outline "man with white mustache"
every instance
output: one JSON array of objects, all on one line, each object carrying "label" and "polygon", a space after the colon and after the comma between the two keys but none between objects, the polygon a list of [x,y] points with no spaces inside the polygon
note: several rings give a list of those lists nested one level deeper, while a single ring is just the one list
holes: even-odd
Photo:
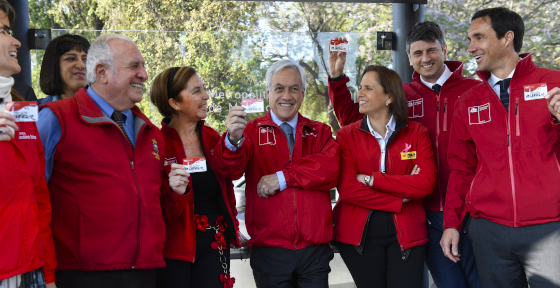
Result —
[{"label": "man with white mustache", "polygon": [[245,172],[246,186],[246,226],[251,239],[251,265],[257,287],[293,287],[328,288],[329,261],[335,256],[328,243],[332,240],[333,226],[331,202],[329,190],[337,185],[340,158],[339,145],[333,140],[331,126],[305,118],[298,112],[304,99],[306,79],[303,67],[291,60],[285,59],[277,62],[268,69],[266,76],[266,93],[271,109],[263,116],[247,123],[243,106],[232,107],[226,119],[227,130],[217,148],[216,157],[229,169],[233,179],[240,178]]},{"label": "man with white mustache", "polygon": [[[426,247],[426,263],[438,288],[482,288],[470,242],[465,232],[461,233],[461,239],[465,239],[459,248],[462,256],[461,262],[453,262],[446,258],[442,252],[439,243],[444,230],[443,221],[443,210],[446,200],[447,183],[449,176],[449,168],[447,164],[447,146],[450,128],[450,122],[453,116],[455,103],[464,92],[481,82],[462,76],[463,63],[459,61],[444,61],[447,57],[447,48],[445,36],[437,23],[427,21],[415,25],[407,35],[406,43],[410,64],[415,70],[412,83],[402,83],[408,101],[409,113],[409,119],[420,123],[428,129],[436,160],[438,174],[436,186],[433,193],[423,200],[427,218],[428,237],[429,241]],[[343,74],[346,57],[346,52],[329,52],[329,66],[331,74],[329,80],[329,94],[336,115],[341,125],[346,125],[362,119],[363,115],[359,113],[358,103],[354,103],[345,85],[350,79]],[[346,90],[343,97],[336,97]]]},{"label": "man with white mustache", "polygon": [[532,62],[530,53],[519,54],[522,48],[525,27],[521,16],[507,8],[499,7],[477,11],[473,16],[468,35],[470,43],[468,51],[475,59],[479,69],[477,73],[483,82],[462,95],[457,102],[450,135],[448,160],[451,171],[446,204],[444,210],[444,233],[441,240],[441,245],[447,257],[455,262],[463,257],[456,247],[465,237],[458,238],[466,210],[471,215],[468,233],[471,240],[480,276],[484,287],[511,288],[526,288],[560,287],[560,204],[560,142],[558,134],[560,114],[560,71],[539,68]]},{"label": "man with white mustache", "polygon": [[46,164],[45,171],[52,203],[52,228],[58,265],[56,269],[56,284],[58,288],[73,287],[121,287],[156,288],[156,268],[164,267],[163,252],[165,232],[160,200],[162,193],[174,193],[170,191],[160,191],[163,183],[164,140],[160,130],[150,122],[135,104],[142,100],[142,85],[148,78],[142,55],[133,41],[126,36],[114,34],[103,34],[90,46],[87,64],[87,75],[88,89],[81,88],[74,97],[44,104],[40,113],[39,131],[45,152]]}]

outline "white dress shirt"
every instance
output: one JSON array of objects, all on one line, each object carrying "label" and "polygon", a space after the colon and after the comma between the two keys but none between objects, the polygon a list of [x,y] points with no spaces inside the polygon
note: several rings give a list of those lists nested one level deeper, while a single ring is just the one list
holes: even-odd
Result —
[{"label": "white dress shirt", "polygon": [[[492,73],[489,79],[488,78],[488,82],[490,85],[494,90],[499,98],[500,96],[500,85],[497,85],[498,82],[504,80],[496,76]],[[515,69],[505,78],[512,78],[514,74],[515,70]],[[508,93],[510,92],[510,88],[508,86]]]},{"label": "white dress shirt", "polygon": [[371,134],[375,137],[379,144],[381,152],[380,165],[380,171],[384,173],[386,172],[386,158],[387,142],[395,130],[396,123],[392,114],[389,121],[386,125],[386,132],[384,137],[382,136],[373,129],[369,120],[369,117],[365,118],[368,120],[367,123]]},{"label": "white dress shirt", "polygon": [[[280,187],[280,191],[282,191],[287,188],[285,177],[282,171],[277,171],[276,173],[279,181]],[[296,114],[296,115],[291,121],[287,122],[292,128],[292,133],[294,137],[295,137],[295,134],[298,121],[298,114]],[[236,151],[238,148],[242,146],[242,142],[238,147],[233,146],[229,140],[228,135],[227,135],[225,139],[225,144],[228,149],[232,151]],[[272,112],[274,111],[270,110],[270,113],[272,121],[280,127],[280,125],[284,122],[277,118],[277,116]],[[294,139],[294,144],[295,142],[295,138]]]},{"label": "white dress shirt", "polygon": [[452,76],[452,73],[445,63],[444,66],[445,68],[443,73],[436,82],[437,83],[431,83],[424,80],[422,76],[420,78],[422,83],[428,87],[429,88],[433,90],[433,85],[438,84],[442,87],[445,82]]}]

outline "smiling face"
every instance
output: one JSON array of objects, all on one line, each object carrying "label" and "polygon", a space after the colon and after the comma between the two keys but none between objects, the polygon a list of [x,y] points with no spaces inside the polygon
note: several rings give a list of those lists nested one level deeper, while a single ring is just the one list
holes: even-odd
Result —
[{"label": "smiling face", "polygon": [[186,87],[180,92],[177,98],[178,102],[170,98],[170,104],[174,109],[179,108],[178,113],[183,114],[182,116],[192,120],[194,123],[207,117],[207,103],[209,96],[207,92],[205,91],[203,82],[197,74],[196,74],[191,77],[187,83]]},{"label": "smiling face", "polygon": [[413,66],[414,70],[422,76],[424,80],[431,83],[435,83],[443,73],[445,69],[444,64],[447,54],[447,46],[442,47],[438,40],[432,42],[428,41],[420,40],[411,43],[409,57],[410,65]]},{"label": "smiling face", "polygon": [[468,51],[475,59],[479,70],[484,71],[493,71],[499,69],[503,66],[504,59],[509,52],[508,45],[508,37],[505,36],[498,40],[495,30],[491,27],[491,20],[487,17],[482,17],[474,20],[471,25],[468,32],[468,36],[470,43]]},{"label": "smiling face", "polygon": [[266,92],[272,112],[278,117],[278,119],[284,122],[289,122],[296,116],[303,101],[305,90],[301,82],[301,76],[298,70],[288,68],[275,73],[272,77],[271,82],[271,86]]},{"label": "smiling face", "polygon": [[378,78],[377,72],[367,72],[363,77],[361,81],[360,88],[358,92],[359,108],[359,112],[366,115],[371,116],[378,113],[383,113],[389,111],[389,106],[386,105],[386,103],[392,103],[392,99],[389,94],[384,93],[383,88],[380,84]]},{"label": "smiling face", "polygon": [[[125,109],[120,111],[129,109],[142,100],[142,89],[143,83],[149,78],[144,67],[144,60],[138,48],[132,43],[118,39],[108,41],[108,43],[114,56],[114,65],[117,72],[113,73],[109,68],[105,70],[107,74],[105,79],[108,91],[111,95],[106,95],[109,97],[115,97],[115,105]],[[117,109],[114,105],[113,108]]]},{"label": "smiling face", "polygon": [[79,90],[87,85],[86,74],[86,66],[87,55],[85,52],[72,49],[61,56],[59,60],[61,78],[63,83],[63,89],[65,92],[68,91],[73,94]]},{"label": "smiling face", "polygon": [[[13,37],[9,35],[7,31],[3,31],[0,35],[0,76],[7,77],[19,73],[21,69],[17,59],[17,49],[22,45],[19,41]],[[10,27],[10,21],[6,14],[3,10],[0,10],[0,27]]]}]

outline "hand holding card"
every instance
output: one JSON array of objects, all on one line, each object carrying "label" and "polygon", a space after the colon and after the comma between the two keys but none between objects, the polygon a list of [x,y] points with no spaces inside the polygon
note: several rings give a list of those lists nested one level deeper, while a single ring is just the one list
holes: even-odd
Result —
[{"label": "hand holding card", "polygon": [[189,173],[203,172],[207,171],[207,168],[206,161],[205,157],[198,157],[196,158],[187,158],[183,159],[183,166],[185,171]]}]

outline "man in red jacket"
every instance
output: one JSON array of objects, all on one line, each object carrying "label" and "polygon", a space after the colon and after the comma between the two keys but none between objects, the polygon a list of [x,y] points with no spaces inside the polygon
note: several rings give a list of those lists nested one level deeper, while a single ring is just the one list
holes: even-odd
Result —
[{"label": "man in red jacket", "polygon": [[[52,229],[58,265],[56,269],[56,284],[58,288],[83,287],[101,288],[110,287],[138,287],[155,288],[156,268],[164,267],[163,253],[165,230],[160,203],[164,154],[164,141],[160,130],[150,122],[135,104],[142,100],[142,85],[148,78],[141,53],[130,38],[115,34],[103,34],[91,45],[88,55],[87,77],[89,88],[79,90],[75,97],[46,104],[40,112],[39,130],[46,157],[46,174],[52,205]],[[173,170],[170,175],[170,184],[178,194],[184,194],[188,180],[186,172]],[[163,193],[175,193],[169,190]]]},{"label": "man in red jacket", "polygon": [[226,119],[228,133],[223,135],[216,154],[217,160],[228,166],[234,180],[245,174],[246,184],[246,224],[250,236],[251,254],[251,264],[257,287],[328,287],[329,262],[334,255],[328,243],[332,240],[333,225],[331,203],[329,190],[337,184],[340,155],[338,144],[333,140],[331,128],[325,124],[307,119],[298,113],[304,98],[306,78],[302,66],[291,60],[280,60],[269,68],[266,75],[267,95],[271,109],[263,116],[249,122],[245,120],[246,113],[241,106],[232,107]]},{"label": "man in red jacket", "polygon": [[[450,261],[441,251],[439,242],[443,233],[443,209],[445,202],[447,183],[449,176],[449,168],[447,164],[447,146],[450,127],[449,123],[454,113],[454,106],[459,96],[472,87],[478,85],[480,81],[463,77],[462,73],[463,63],[458,61],[445,61],[447,54],[446,39],[438,24],[428,21],[415,25],[408,34],[406,41],[410,64],[415,70],[412,83],[402,83],[408,102],[409,119],[420,123],[427,128],[435,155],[438,175],[434,193],[424,199],[424,206],[427,218],[428,236],[429,242],[426,247],[426,263],[438,288],[473,288],[482,287],[476,266],[471,244],[467,236],[463,233],[460,250],[463,257],[461,262],[457,263]],[[329,52],[329,66],[331,74],[329,80],[329,95],[339,122],[344,126],[359,120],[363,117],[358,110],[358,104],[353,102],[345,84],[350,80],[343,73],[346,57],[346,52]],[[343,93],[344,97],[334,97]]]},{"label": "man in red jacket", "polygon": [[[477,73],[484,82],[462,95],[456,105],[449,142],[448,160],[451,171],[444,214],[444,225],[446,229],[440,242],[447,257],[456,262],[463,256],[457,250],[461,225],[466,209],[472,216],[468,229],[480,274],[484,287],[528,287],[535,288],[560,286],[560,222],[560,143],[557,130],[558,110],[554,109],[560,96],[557,88],[560,84],[560,72],[537,67],[531,60],[531,54],[518,54],[522,46],[524,27],[523,19],[516,13],[506,8],[492,8],[479,11],[474,14],[468,34],[470,44],[468,51],[476,60],[479,69]],[[550,109],[546,99],[552,103]]]}]

